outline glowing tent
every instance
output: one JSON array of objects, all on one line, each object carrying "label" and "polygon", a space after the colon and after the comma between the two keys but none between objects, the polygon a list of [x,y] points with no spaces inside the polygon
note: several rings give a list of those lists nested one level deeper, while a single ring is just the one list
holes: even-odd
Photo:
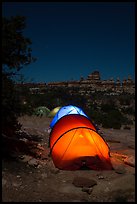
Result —
[{"label": "glowing tent", "polygon": [[54,117],[50,124],[50,128],[54,128],[53,127],[60,118],[66,115],[73,114],[77,114],[84,115],[86,117],[88,116],[83,112],[81,108],[71,105],[67,105],[69,106],[64,106],[61,108],[59,110]]},{"label": "glowing tent", "polygon": [[112,166],[110,161],[109,152],[109,148],[107,144],[101,136],[96,132],[96,128],[88,118],[82,115],[70,114],[72,115],[67,115],[60,118],[53,128],[51,132],[49,140],[50,144],[50,151],[53,162],[56,167],[60,169],[69,170],[75,170],[83,168],[83,166],[87,167],[94,170],[99,170],[103,169],[108,170],[112,169]]},{"label": "glowing tent", "polygon": [[56,107],[50,111],[50,112],[48,116],[49,117],[54,117],[61,107],[59,106],[57,107]]},{"label": "glowing tent", "polygon": [[39,116],[49,116],[47,115],[51,112],[50,111],[47,107],[43,106],[40,106],[36,108],[35,109],[33,114]]}]

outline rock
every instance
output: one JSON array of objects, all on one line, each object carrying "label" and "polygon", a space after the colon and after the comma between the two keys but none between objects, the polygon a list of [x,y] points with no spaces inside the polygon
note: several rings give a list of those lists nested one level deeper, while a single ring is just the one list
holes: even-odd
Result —
[{"label": "rock", "polygon": [[52,169],[50,169],[50,171],[51,173],[56,174],[60,172],[60,170],[56,168]]},{"label": "rock", "polygon": [[113,169],[114,169],[116,173],[123,174],[127,171],[126,170],[125,168],[122,160],[112,157],[111,159],[111,163],[113,167]]},{"label": "rock", "polygon": [[48,177],[47,173],[44,173],[40,176],[42,176],[42,179],[44,179]]},{"label": "rock", "polygon": [[12,186],[16,188],[17,187],[21,186],[21,183],[14,182],[13,181]]},{"label": "rock", "polygon": [[49,167],[51,173],[56,174],[60,172],[61,171],[57,168],[55,166],[52,160],[51,159],[48,163],[48,167]]},{"label": "rock", "polygon": [[[100,195],[105,195],[101,198],[103,198],[103,202],[107,202],[107,199],[111,201],[108,202],[116,202],[116,197],[127,197],[127,201],[130,198],[134,199],[135,191],[135,176],[130,174],[123,174],[125,175],[121,175],[113,179],[109,182],[103,182],[96,186],[93,191],[92,193],[92,197],[93,199],[96,195],[97,197],[96,201],[97,200],[101,201]],[[120,200],[119,201],[120,203]]]},{"label": "rock", "polygon": [[38,164],[37,168],[40,169],[42,166],[43,165]]},{"label": "rock", "polygon": [[98,179],[104,179],[104,178],[101,174],[100,176],[99,174]]},{"label": "rock", "polygon": [[38,166],[38,161],[34,158],[32,158],[32,159],[28,161],[28,164],[32,166],[36,166],[34,167]]},{"label": "rock", "polygon": [[130,156],[124,159],[124,163],[129,165],[130,166],[135,167],[135,157],[134,156]]},{"label": "rock", "polygon": [[106,187],[104,191],[105,193],[110,191],[109,187]]},{"label": "rock", "polygon": [[19,157],[19,161],[26,162],[27,162],[32,159],[32,156],[26,155],[22,155]]},{"label": "rock", "polygon": [[7,179],[6,181],[3,177],[2,180],[2,186],[6,185],[7,183]]},{"label": "rock", "polygon": [[77,187],[91,187],[98,184],[97,183],[95,180],[86,178],[84,177],[78,177],[80,176],[74,178],[72,184],[73,182],[73,186],[74,185]]},{"label": "rock", "polygon": [[130,202],[130,199],[132,203],[133,202],[135,201],[135,194],[130,190],[122,191],[124,190],[120,190],[118,191],[113,191],[111,194],[110,198],[110,202],[119,202],[117,203],[122,202]]},{"label": "rock", "polygon": [[18,140],[26,142],[29,140],[25,138],[22,138]]},{"label": "rock", "polygon": [[82,190],[84,192],[88,192],[86,193],[91,194],[93,190],[93,188],[83,187]]},{"label": "rock", "polygon": [[123,174],[126,173],[126,169],[122,166],[121,166],[117,168],[116,167],[115,172],[119,174]]},{"label": "rock", "polygon": [[58,187],[58,191],[61,193],[67,194],[65,193],[70,194],[75,194],[76,197],[73,197],[77,199],[79,198],[77,196],[81,194],[82,194],[81,189],[80,188],[76,188],[72,183],[65,183],[67,182],[63,183],[64,182],[60,183],[60,185]]},{"label": "rock", "polygon": [[93,189],[94,188],[89,188],[88,192],[86,192],[90,195],[92,193]]}]

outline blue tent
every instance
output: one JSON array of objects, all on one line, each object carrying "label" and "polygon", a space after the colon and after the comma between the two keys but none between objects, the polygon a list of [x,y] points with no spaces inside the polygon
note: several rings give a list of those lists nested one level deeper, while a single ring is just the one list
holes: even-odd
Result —
[{"label": "blue tent", "polygon": [[61,118],[66,115],[75,114],[79,114],[84,116],[88,118],[88,116],[83,112],[81,108],[71,105],[67,105],[69,106],[65,106],[59,109],[59,110],[54,117],[50,124],[50,128],[54,128],[53,127],[57,121]]}]

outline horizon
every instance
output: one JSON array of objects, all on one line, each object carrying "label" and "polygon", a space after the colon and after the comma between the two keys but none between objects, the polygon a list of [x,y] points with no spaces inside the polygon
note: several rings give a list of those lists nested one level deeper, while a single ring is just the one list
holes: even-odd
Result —
[{"label": "horizon", "polygon": [[[102,79],[101,76],[100,71],[99,73],[100,77],[100,81],[111,80],[111,79],[114,80],[114,84],[117,80],[118,79],[119,79],[121,84],[123,81],[124,80],[128,80],[130,77],[131,79],[135,84],[135,80],[129,75],[126,77],[123,78],[125,79],[121,79],[118,77],[116,77],[116,80],[113,76],[111,77],[106,79]],[[47,83],[45,84],[52,83],[65,82],[69,82],[67,83],[75,81],[80,81],[80,79],[76,80],[70,80],[56,81],[45,82],[43,81],[35,82],[31,81],[33,82],[27,81],[29,82],[22,82],[25,83]],[[88,74],[86,78],[84,76],[83,79],[86,80],[87,80],[88,76],[89,75],[96,71],[97,71],[99,70],[94,70],[93,72]]]}]

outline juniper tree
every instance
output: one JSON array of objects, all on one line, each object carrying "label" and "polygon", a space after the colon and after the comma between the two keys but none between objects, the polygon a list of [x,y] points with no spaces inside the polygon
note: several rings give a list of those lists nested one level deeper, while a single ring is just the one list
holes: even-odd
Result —
[{"label": "juniper tree", "polygon": [[26,27],[26,18],[23,16],[12,16],[8,18],[4,17],[2,19],[2,133],[6,134],[9,136],[13,136],[16,131],[20,127],[17,122],[17,118],[20,114],[19,102],[18,97],[15,91],[15,85],[14,87],[15,81],[15,76],[17,76],[20,70],[30,63],[35,61],[37,59],[32,57],[32,53],[31,46],[32,42],[29,38],[25,37],[23,32]]}]

